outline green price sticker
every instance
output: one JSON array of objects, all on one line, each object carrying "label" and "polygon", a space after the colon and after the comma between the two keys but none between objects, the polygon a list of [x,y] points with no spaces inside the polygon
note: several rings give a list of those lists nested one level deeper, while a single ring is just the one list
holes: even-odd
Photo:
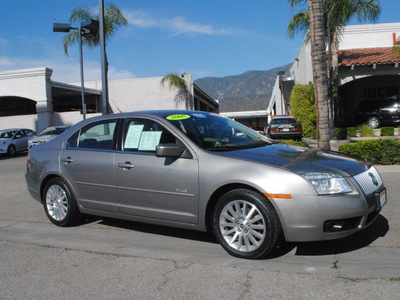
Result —
[{"label": "green price sticker", "polygon": [[166,119],[171,120],[182,120],[190,118],[190,116],[189,115],[181,114],[177,114],[175,115],[171,115],[166,118]]}]

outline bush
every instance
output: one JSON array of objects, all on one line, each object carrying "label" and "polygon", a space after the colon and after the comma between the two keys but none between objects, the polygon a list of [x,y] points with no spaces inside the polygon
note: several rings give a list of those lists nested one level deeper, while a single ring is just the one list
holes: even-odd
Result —
[{"label": "bush", "polygon": [[338,140],[345,140],[347,137],[347,128],[336,128],[335,134],[335,138],[333,139]]},{"label": "bush", "polygon": [[358,130],[361,137],[370,137],[374,136],[374,129],[368,125],[367,124],[363,124],[358,127]]},{"label": "bush", "polygon": [[400,142],[396,140],[392,139],[380,139],[378,140],[369,140],[361,141],[354,143],[345,144],[339,146],[339,152],[347,154],[361,158],[366,160],[373,164],[381,164],[385,165],[400,164]]},{"label": "bush", "polygon": [[315,138],[317,134],[317,120],[316,109],[313,84],[307,85],[295,85],[292,90],[290,98],[290,107],[291,111],[302,126],[303,130],[303,136]]},{"label": "bush", "polygon": [[357,128],[355,127],[348,127],[347,130],[347,135],[350,137],[356,137],[357,135]]},{"label": "bush", "polygon": [[394,136],[395,128],[393,127],[382,127],[381,130],[381,136]]}]

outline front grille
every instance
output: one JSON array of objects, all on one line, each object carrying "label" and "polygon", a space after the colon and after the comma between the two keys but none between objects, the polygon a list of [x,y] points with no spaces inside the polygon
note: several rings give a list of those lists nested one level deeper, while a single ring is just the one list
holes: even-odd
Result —
[{"label": "front grille", "polygon": [[368,170],[358,175],[354,176],[355,179],[359,184],[363,191],[364,191],[365,195],[369,195],[373,193],[380,188],[382,184],[382,180],[379,174],[375,168],[376,167],[372,167]]}]

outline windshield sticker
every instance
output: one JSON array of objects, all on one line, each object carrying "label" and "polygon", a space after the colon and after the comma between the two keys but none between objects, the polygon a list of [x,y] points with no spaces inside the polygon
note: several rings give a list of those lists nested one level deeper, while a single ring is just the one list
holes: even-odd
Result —
[{"label": "windshield sticker", "polygon": [[207,116],[203,114],[192,114],[193,117],[202,118],[207,118]]},{"label": "windshield sticker", "polygon": [[190,115],[181,114],[177,114],[175,115],[171,115],[166,118],[168,120],[182,120],[190,118]]}]

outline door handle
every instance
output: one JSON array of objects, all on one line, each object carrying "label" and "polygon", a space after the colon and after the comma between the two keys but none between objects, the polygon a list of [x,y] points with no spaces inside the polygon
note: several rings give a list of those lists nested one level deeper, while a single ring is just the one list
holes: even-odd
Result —
[{"label": "door handle", "polygon": [[118,167],[125,169],[130,169],[135,167],[135,165],[131,163],[128,161],[124,163],[118,163]]},{"label": "door handle", "polygon": [[74,160],[70,157],[66,157],[68,158],[62,158],[61,161],[67,164],[74,162],[72,161]]}]

